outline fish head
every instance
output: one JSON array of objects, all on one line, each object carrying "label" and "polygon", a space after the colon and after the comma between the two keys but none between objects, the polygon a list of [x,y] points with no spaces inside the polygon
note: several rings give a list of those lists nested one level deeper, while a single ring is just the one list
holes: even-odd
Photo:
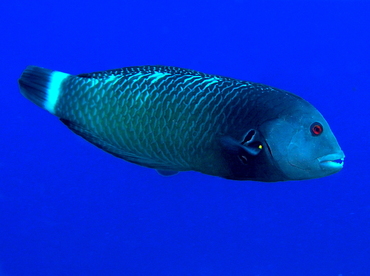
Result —
[{"label": "fish head", "polygon": [[317,109],[307,103],[299,108],[291,110],[287,110],[285,114],[281,114],[276,118],[265,122],[260,126],[260,130],[264,138],[264,145],[267,149],[267,155],[271,162],[281,173],[286,180],[298,180],[318,178],[330,175],[340,171],[343,167],[345,156],[327,122]]}]

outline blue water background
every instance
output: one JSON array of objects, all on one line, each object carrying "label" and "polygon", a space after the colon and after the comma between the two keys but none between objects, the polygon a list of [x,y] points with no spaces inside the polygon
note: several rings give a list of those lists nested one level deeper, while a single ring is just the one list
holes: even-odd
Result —
[{"label": "blue water background", "polygon": [[[239,0],[217,1],[198,0],[174,1],[70,1],[25,1],[14,0],[0,2],[0,48],[1,117],[0,142],[0,276],[161,275],[167,276],[204,275],[279,276],[370,276],[370,181],[369,177],[370,5],[370,1],[249,1]],[[17,86],[17,80],[26,65],[36,65],[75,74],[138,65],[158,65],[177,66],[266,84],[293,92],[305,98],[317,107],[328,121],[347,157],[343,172],[321,179],[276,183],[240,182],[189,172],[163,178],[153,170],[134,165],[104,153],[71,132],[54,117],[22,97]]]}]

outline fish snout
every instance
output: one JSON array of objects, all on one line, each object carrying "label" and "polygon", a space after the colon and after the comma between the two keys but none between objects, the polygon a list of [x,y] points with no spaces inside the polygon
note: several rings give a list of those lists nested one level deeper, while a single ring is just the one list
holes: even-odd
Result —
[{"label": "fish snout", "polygon": [[345,155],[344,154],[342,151],[341,152],[330,154],[317,158],[317,159],[319,162],[321,169],[327,171],[332,171],[333,173],[339,171],[343,168]]}]

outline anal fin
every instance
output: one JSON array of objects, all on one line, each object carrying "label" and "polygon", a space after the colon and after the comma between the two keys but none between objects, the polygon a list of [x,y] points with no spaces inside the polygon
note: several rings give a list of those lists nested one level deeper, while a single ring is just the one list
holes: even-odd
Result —
[{"label": "anal fin", "polygon": [[102,143],[102,139],[97,135],[90,131],[84,127],[69,120],[64,119],[60,118],[60,121],[64,124],[72,131],[76,134],[80,136],[89,142],[102,149],[104,149],[104,144]]},{"label": "anal fin", "polygon": [[87,129],[83,126],[79,124],[73,122],[69,120],[63,119],[59,119],[72,131],[94,145],[103,150],[117,157],[136,164],[147,167],[157,169],[160,174],[168,176],[173,175],[177,173],[176,168],[173,168],[172,164],[167,164],[162,161],[158,160],[154,160],[149,157],[140,156],[132,152],[127,151],[123,149],[113,145],[99,136],[99,135]]}]

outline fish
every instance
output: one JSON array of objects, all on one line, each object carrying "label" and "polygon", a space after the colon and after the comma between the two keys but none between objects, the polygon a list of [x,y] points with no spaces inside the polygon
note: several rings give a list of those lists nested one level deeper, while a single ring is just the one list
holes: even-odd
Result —
[{"label": "fish", "polygon": [[71,131],[103,150],[126,161],[157,170],[161,175],[170,176],[182,171],[194,171],[233,180],[249,180],[263,182],[273,182],[310,179],[324,177],[338,172],[343,168],[345,156],[327,122],[318,110],[306,100],[292,93],[263,84],[246,81],[170,66],[138,66],[74,75],[35,66],[28,66],[23,72],[18,80],[20,91],[25,98],[59,118]]}]

